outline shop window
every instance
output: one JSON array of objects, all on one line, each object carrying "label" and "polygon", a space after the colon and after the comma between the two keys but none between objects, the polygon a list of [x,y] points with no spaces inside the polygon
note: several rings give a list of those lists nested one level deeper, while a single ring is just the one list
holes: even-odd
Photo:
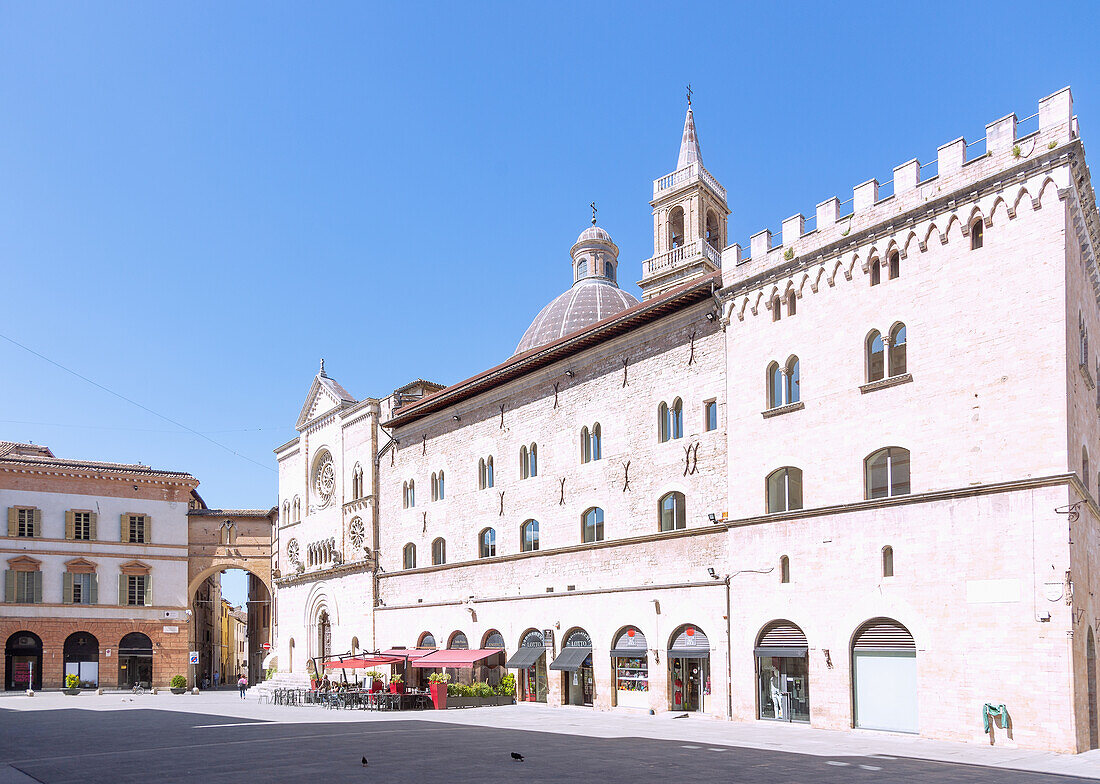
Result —
[{"label": "shop window", "polygon": [[781,620],[767,624],[758,637],[755,651],[758,690],[757,699],[760,719],[808,723],[810,718],[808,651],[807,638],[799,627],[789,621]]},{"label": "shop window", "polygon": [[686,528],[686,502],[684,494],[674,491],[662,496],[658,503],[659,531],[672,531]]}]

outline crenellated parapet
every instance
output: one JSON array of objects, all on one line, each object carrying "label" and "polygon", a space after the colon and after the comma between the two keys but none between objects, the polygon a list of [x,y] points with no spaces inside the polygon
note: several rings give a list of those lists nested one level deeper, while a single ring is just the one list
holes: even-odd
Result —
[{"label": "crenellated parapet", "polygon": [[1076,222],[1096,295],[1100,301],[1100,281],[1092,251],[1097,225],[1095,203],[1073,110],[1069,87],[1040,100],[1038,112],[1024,120],[1037,119],[1037,130],[1021,135],[1015,113],[986,125],[986,137],[970,144],[963,137],[939,146],[935,163],[924,166],[915,158],[894,168],[890,194],[880,195],[881,185],[875,178],[856,185],[848,202],[834,197],[821,202],[810,220],[800,213],[783,220],[779,239],[766,229],[751,236],[747,257],[739,244],[731,244],[722,252],[724,323],[741,320],[771,308],[777,297],[784,302],[790,294],[797,298],[871,272],[871,267],[897,253],[899,260],[968,237],[980,219],[983,230],[1040,208],[1051,199],[1067,199],[1081,207]]}]

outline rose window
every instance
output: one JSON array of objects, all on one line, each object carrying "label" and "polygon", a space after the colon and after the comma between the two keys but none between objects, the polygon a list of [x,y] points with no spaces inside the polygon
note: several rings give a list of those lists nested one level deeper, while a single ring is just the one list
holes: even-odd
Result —
[{"label": "rose window", "polygon": [[363,521],[359,518],[354,518],[351,523],[349,529],[349,534],[351,541],[355,548],[362,548],[365,540],[365,527]]}]

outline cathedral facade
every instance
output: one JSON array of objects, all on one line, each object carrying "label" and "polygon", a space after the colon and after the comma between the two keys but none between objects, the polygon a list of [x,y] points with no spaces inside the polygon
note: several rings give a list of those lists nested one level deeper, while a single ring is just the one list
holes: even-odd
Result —
[{"label": "cathedral facade", "polygon": [[845,203],[835,197],[783,222],[781,238],[760,231],[745,249],[728,241],[726,190],[705,167],[690,106],[675,170],[653,183],[653,256],[641,263],[640,300],[618,286],[625,267],[611,235],[592,221],[569,250],[570,287],[538,313],[510,359],[447,388],[420,379],[384,397],[357,399],[320,369],[297,420],[298,437],[279,448],[280,512],[274,564],[279,677],[304,678],[310,663],[343,652],[404,652],[404,664],[431,651],[455,651],[488,678],[515,673],[517,700],[603,709],[697,712],[715,717],[915,733],[932,738],[988,742],[1071,752],[1097,747],[1096,665],[1098,538],[1100,446],[1100,359],[1089,355],[1087,333],[1100,334],[1096,207],[1068,88],[1043,99],[1033,117],[992,122],[981,145],[960,139],[941,146],[934,164],[912,160],[895,168],[892,183],[862,182]]}]

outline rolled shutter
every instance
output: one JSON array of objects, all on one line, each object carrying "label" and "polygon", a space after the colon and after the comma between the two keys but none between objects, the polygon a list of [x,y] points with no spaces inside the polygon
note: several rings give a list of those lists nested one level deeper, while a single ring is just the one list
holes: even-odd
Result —
[{"label": "rolled shutter", "polygon": [[9,603],[14,602],[16,598],[15,593],[15,588],[16,572],[12,570],[5,570],[5,602]]},{"label": "rolled shutter", "polygon": [[42,571],[37,571],[32,573],[33,577],[32,579],[33,591],[32,601],[35,603],[42,603],[43,599],[42,592]]},{"label": "rolled shutter", "polygon": [[118,605],[127,605],[127,576],[124,574],[120,574],[118,581]]},{"label": "rolled shutter", "polygon": [[144,595],[145,606],[153,606],[152,595],[152,577],[150,573],[145,576],[145,597]]},{"label": "rolled shutter", "polygon": [[89,579],[88,581],[89,591],[89,604],[98,604],[98,574],[93,573],[88,575]]},{"label": "rolled shutter", "polygon": [[71,510],[65,511],[65,537],[67,540],[71,540],[75,538],[75,513]]},{"label": "rolled shutter", "polygon": [[32,536],[37,537],[42,536],[42,513],[40,509],[33,509],[33,527]]},{"label": "rolled shutter", "polygon": [[63,603],[68,604],[73,603],[73,574],[69,572],[65,572],[63,575]]},{"label": "rolled shutter", "polygon": [[90,533],[89,535],[91,540],[97,540],[97,520],[98,516],[96,512],[90,512]]},{"label": "rolled shutter", "polygon": [[[145,514],[144,539],[145,543],[150,543],[153,541],[152,536],[152,521],[151,516]],[[234,542],[230,542],[231,545]]]},{"label": "rolled shutter", "polygon": [[18,509],[15,507],[8,507],[8,537],[16,537],[18,533]]}]

